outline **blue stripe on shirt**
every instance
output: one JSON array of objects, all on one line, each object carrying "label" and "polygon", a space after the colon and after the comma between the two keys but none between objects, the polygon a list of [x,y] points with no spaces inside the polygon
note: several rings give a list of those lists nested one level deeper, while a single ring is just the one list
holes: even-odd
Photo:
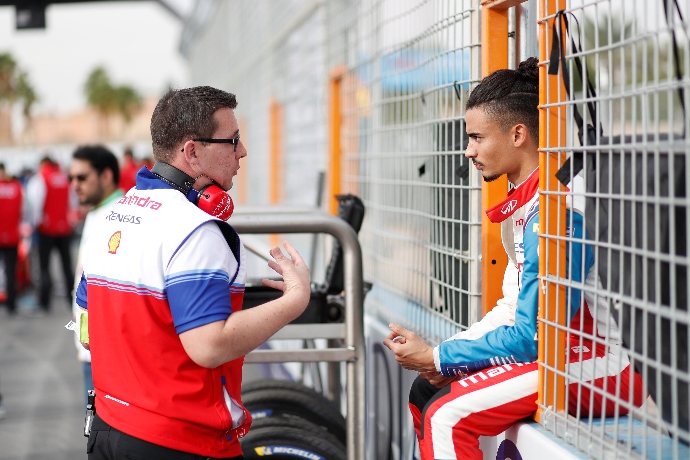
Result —
[{"label": "blue stripe on shirt", "polygon": [[166,289],[174,324],[178,334],[220,320],[226,320],[232,312],[229,286],[227,273],[222,271],[211,272],[205,271],[176,273],[166,279]]},{"label": "blue stripe on shirt", "polygon": [[166,286],[170,286],[182,282],[193,281],[197,279],[216,278],[214,279],[224,280],[227,285],[229,282],[229,277],[227,273],[223,271],[211,270],[200,270],[196,271],[191,271],[179,272],[166,277]]},{"label": "blue stripe on shirt", "polygon": [[78,305],[83,308],[87,310],[87,282],[83,272],[82,272],[80,281],[76,291],[75,300]]}]

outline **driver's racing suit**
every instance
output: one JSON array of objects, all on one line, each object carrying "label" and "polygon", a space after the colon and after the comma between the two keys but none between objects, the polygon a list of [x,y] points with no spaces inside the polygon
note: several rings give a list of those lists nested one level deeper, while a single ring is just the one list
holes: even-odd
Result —
[{"label": "driver's racing suit", "polygon": [[[503,279],[503,297],[483,319],[433,348],[437,371],[445,376],[459,376],[456,380],[440,390],[419,376],[415,381],[410,392],[410,406],[423,460],[440,459],[482,459],[478,439],[480,435],[493,436],[504,431],[517,421],[530,415],[536,410],[538,379],[537,349],[538,279],[539,266],[538,253],[539,213],[538,169],[526,181],[511,190],[506,200],[486,212],[491,222],[502,224],[502,241],[509,259]],[[595,298],[591,291],[598,281],[593,265],[592,249],[583,244],[582,198],[569,196],[567,214],[569,242],[566,256],[569,280],[591,288],[583,292],[572,288],[568,297],[568,315],[570,328],[585,334],[568,334],[569,343],[567,371],[569,376],[568,410],[574,416],[613,414],[614,404],[610,397],[604,398],[604,390],[639,406],[643,403],[642,380],[631,368],[628,357],[619,345],[605,346],[603,338],[617,345],[619,336],[616,323],[609,313],[606,299]],[[598,390],[592,395],[587,387],[580,385],[583,381],[592,383]],[[576,190],[581,187],[582,179],[577,177],[571,185]],[[619,406],[618,414],[623,415],[628,411]],[[590,340],[591,335],[602,340]]]}]

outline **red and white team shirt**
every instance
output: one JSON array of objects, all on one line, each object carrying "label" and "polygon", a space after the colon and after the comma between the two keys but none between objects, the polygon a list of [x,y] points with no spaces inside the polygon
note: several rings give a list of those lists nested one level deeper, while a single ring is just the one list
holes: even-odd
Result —
[{"label": "red and white team shirt", "polygon": [[187,355],[178,336],[182,332],[227,318],[242,308],[245,278],[245,251],[238,239],[239,260],[235,258],[217,224],[218,220],[200,210],[178,191],[159,180],[147,170],[142,170],[137,178],[137,186],[110,207],[98,225],[92,229],[86,242],[83,261],[84,273],[77,292],[77,303],[89,310],[89,328],[93,375],[98,412],[102,419],[111,426],[130,435],[161,446],[209,457],[230,457],[242,455],[238,439],[247,432],[252,419],[240,401],[242,358],[211,369],[199,366]]}]

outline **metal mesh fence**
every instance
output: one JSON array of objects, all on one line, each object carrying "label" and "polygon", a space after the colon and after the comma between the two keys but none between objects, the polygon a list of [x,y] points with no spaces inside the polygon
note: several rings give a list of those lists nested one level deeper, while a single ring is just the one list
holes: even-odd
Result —
[{"label": "metal mesh fence", "polygon": [[480,184],[463,155],[466,138],[463,127],[465,97],[472,83],[478,80],[478,1],[407,1],[344,2],[339,12],[331,10],[329,17],[347,18],[327,32],[332,36],[329,61],[347,64],[342,87],[342,174],[344,190],[361,196],[367,209],[367,216],[361,232],[366,277],[376,286],[367,303],[370,312],[385,321],[394,321],[418,331],[433,342],[441,340],[477,319],[479,312]]},{"label": "metal mesh fence", "polygon": [[[284,1],[234,1],[198,2],[196,10],[183,35],[181,47],[188,57],[192,81],[196,84],[206,84],[222,88],[237,94],[239,104],[237,113],[242,139],[248,150],[232,191],[236,203],[240,205],[258,205],[277,204],[314,206],[319,192],[319,175],[327,169],[326,143],[327,125],[327,80],[324,2],[294,0]],[[263,261],[252,257],[249,261],[251,277],[274,276]],[[308,260],[312,237],[308,235],[293,235],[290,240]],[[317,275],[324,271],[324,261],[318,258]],[[260,237],[255,237],[254,246],[262,246]]]},{"label": "metal mesh fence", "polygon": [[[554,46],[565,54],[565,66],[559,66],[559,76],[548,78],[544,108],[558,113],[560,127],[549,117],[545,153],[570,158],[563,183],[579,171],[567,189],[552,182],[542,183],[543,201],[567,195],[568,213],[557,207],[541,208],[541,222],[560,221],[563,225],[542,226],[544,249],[540,255],[551,260],[566,258],[566,273],[552,266],[542,279],[546,297],[544,327],[545,356],[565,354],[564,367],[544,360],[544,388],[555,388],[540,404],[547,427],[594,458],[688,458],[688,321],[687,195],[685,179],[688,173],[687,118],[682,107],[687,106],[688,23],[689,1],[668,1],[570,0],[564,15],[557,15],[557,2],[546,2],[546,53],[554,60]],[[557,171],[550,167],[545,176],[552,177]]]},{"label": "metal mesh fence", "polygon": [[[248,1],[218,2],[196,10],[205,27],[187,27],[187,40],[183,35],[183,48],[191,59],[192,80],[230,89],[238,95],[240,128],[249,152],[234,193],[241,204],[270,204],[274,186],[280,203],[312,206],[316,202],[319,172],[328,170],[328,135],[329,73],[340,67],[343,73],[341,89],[342,135],[342,191],[362,197],[368,212],[360,235],[364,253],[365,278],[375,284],[366,308],[385,321],[395,320],[419,331],[434,343],[479,319],[480,180],[463,155],[464,144],[463,121],[466,94],[479,75],[479,0],[331,1],[292,1],[288,2]],[[267,178],[266,166],[272,159],[272,149],[278,149],[279,177]],[[225,35],[230,24],[242,40],[228,40]],[[273,126],[270,107],[278,107],[279,127]]]},{"label": "metal mesh fence", "polygon": [[[510,8],[509,67],[536,53],[536,25],[544,23],[542,63],[547,66],[554,39],[551,25],[560,5],[567,6],[569,30],[560,32],[567,70],[544,80],[542,108],[558,115],[546,118],[546,140],[541,149],[549,158],[582,158],[583,169],[567,189],[552,182],[542,183],[541,256],[547,261],[542,280],[545,295],[542,342],[545,398],[540,402],[545,426],[592,457],[687,458],[688,429],[687,230],[688,122],[680,100],[686,101],[690,51],[687,36],[690,1],[666,2],[671,26],[667,23],[663,0],[541,0],[543,17],[536,18],[536,0]],[[366,280],[375,284],[366,301],[366,311],[384,322],[395,321],[436,343],[479,319],[481,312],[481,179],[465,159],[464,107],[467,94],[480,78],[480,51],[480,0],[295,0],[278,2],[241,0],[229,2],[198,2],[196,20],[205,27],[188,26],[183,40],[195,83],[214,85],[238,93],[240,129],[249,151],[236,192],[246,204],[268,204],[275,186],[282,204],[314,205],[320,171],[328,171],[330,82],[339,78],[340,148],[342,192],[360,195],[368,211],[360,234]],[[277,149],[280,175],[269,179],[265,170]],[[592,128],[579,139],[575,107]],[[553,177],[558,167],[543,161],[541,177]],[[271,119],[272,107],[278,107],[279,143]],[[676,62],[671,31],[675,32],[679,56]],[[563,74],[570,80],[570,96],[564,91]],[[581,58],[583,82],[575,58]],[[595,93],[586,91],[589,78]]]}]

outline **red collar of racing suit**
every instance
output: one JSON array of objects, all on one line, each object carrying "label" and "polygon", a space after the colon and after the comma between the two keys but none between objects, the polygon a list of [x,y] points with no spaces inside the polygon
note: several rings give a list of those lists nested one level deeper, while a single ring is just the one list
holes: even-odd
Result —
[{"label": "red collar of racing suit", "polygon": [[539,174],[537,167],[523,183],[509,191],[506,199],[492,208],[486,210],[486,215],[492,223],[498,223],[502,222],[512,215],[515,211],[525,205],[534,195],[537,191],[539,186]]}]

